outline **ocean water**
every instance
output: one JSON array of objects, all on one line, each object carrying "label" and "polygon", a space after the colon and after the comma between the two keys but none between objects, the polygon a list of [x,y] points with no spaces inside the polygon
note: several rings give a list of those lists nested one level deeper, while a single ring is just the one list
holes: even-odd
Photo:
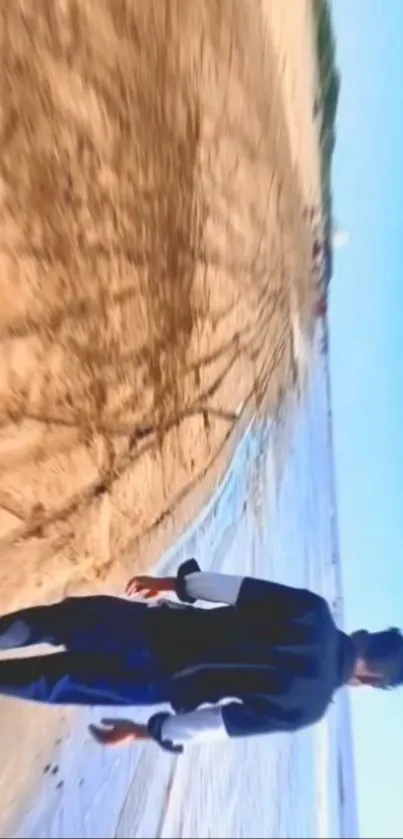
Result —
[{"label": "ocean water", "polygon": [[[357,824],[348,696],[346,690],[337,697],[325,722],[292,736],[279,735],[190,748],[178,759],[166,754],[153,745],[109,751],[100,749],[88,738],[87,723],[102,718],[101,711],[79,713],[68,740],[60,746],[58,784],[50,777],[44,777],[43,788],[32,802],[27,802],[27,811],[17,835],[33,837],[102,836],[131,837],[315,837],[357,836]],[[342,620],[342,594],[337,539],[326,362],[317,348],[313,354],[308,392],[295,413],[290,451],[280,482],[276,473],[270,429],[252,427],[241,442],[221,487],[192,527],[161,561],[161,570],[171,574],[183,558],[195,555],[203,568],[266,577],[291,585],[307,586],[325,595]],[[266,442],[257,474],[256,465],[263,438]],[[260,510],[256,502],[256,485],[260,486]],[[133,717],[146,719],[146,715],[135,711]]]}]

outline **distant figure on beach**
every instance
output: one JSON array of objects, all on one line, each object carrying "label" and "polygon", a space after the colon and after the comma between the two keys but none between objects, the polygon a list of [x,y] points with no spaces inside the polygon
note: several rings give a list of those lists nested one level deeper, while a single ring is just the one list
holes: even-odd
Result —
[{"label": "distant figure on beach", "polygon": [[[181,752],[186,742],[296,731],[319,721],[325,714],[335,692],[344,685],[368,685],[378,688],[390,688],[403,684],[403,638],[397,628],[375,633],[362,630],[348,635],[337,628],[326,600],[309,590],[298,589],[263,580],[201,571],[195,559],[181,565],[176,578],[133,577],[126,591],[148,599],[175,593],[182,604],[165,601],[153,608],[149,604],[105,596],[70,598],[54,605],[29,608],[0,617],[0,649],[7,650],[43,643],[65,647],[64,653],[0,660],[0,694],[43,703],[100,706],[157,706],[166,702],[174,714],[156,709],[145,725],[128,720],[106,720],[90,729],[96,741],[106,746],[153,739],[170,752]],[[209,609],[194,607],[196,599],[224,605]]]},{"label": "distant figure on beach", "polygon": [[321,255],[322,251],[322,245],[319,239],[320,238],[316,238],[313,243],[312,248],[312,254],[313,260],[317,260]]},{"label": "distant figure on beach", "polygon": [[325,297],[321,296],[317,301],[314,308],[315,308],[315,313],[316,317],[321,318],[325,317],[327,313],[327,302]]}]

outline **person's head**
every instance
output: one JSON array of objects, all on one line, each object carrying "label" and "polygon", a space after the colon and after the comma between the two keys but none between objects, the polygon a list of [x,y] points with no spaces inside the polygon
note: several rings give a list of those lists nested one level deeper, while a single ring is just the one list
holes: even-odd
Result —
[{"label": "person's head", "polygon": [[354,672],[349,684],[358,686],[363,685],[386,689],[396,687],[403,684],[403,638],[400,631],[394,627],[381,632],[371,633],[363,630],[353,633],[351,637],[355,651],[355,663]]}]

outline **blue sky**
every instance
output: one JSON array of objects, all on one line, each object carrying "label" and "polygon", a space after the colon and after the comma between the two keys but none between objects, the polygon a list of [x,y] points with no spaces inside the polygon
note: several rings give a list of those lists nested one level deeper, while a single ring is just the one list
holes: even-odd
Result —
[{"label": "blue sky", "polygon": [[[403,0],[332,0],[342,84],[333,179],[336,220],[350,232],[349,246],[337,253],[331,291],[330,322],[336,475],[347,626],[350,631],[359,628],[382,629],[392,625],[403,626],[403,178]],[[403,689],[388,693],[366,689],[353,690],[353,715],[360,831],[362,837],[401,836],[403,831]]]}]

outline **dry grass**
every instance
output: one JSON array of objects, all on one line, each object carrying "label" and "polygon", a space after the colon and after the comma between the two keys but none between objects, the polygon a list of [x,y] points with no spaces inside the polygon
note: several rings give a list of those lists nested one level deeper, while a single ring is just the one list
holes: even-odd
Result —
[{"label": "dry grass", "polygon": [[275,413],[296,377],[290,309],[294,305],[305,328],[309,329],[314,291],[311,268],[311,238],[303,217],[305,198],[291,149],[282,88],[273,54],[264,0],[253,5],[225,0],[168,0],[16,0],[1,5],[0,258],[1,281],[0,344],[0,577],[3,600],[21,599],[21,576],[26,577],[25,597],[32,600],[88,584],[107,584],[139,552],[143,535],[154,531],[214,466],[223,468],[222,448],[238,424],[239,408]]}]

